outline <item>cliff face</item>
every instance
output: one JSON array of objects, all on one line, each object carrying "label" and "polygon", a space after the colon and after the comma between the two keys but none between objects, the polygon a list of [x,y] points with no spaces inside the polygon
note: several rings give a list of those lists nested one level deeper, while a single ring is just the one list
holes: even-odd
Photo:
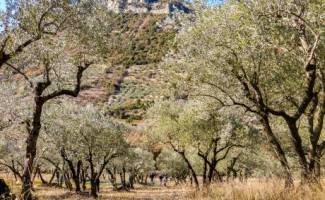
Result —
[{"label": "cliff face", "polygon": [[190,13],[191,9],[184,3],[177,1],[170,2],[163,0],[108,0],[107,3],[108,10],[119,13],[124,13],[128,12],[137,13],[142,13],[163,14],[168,14],[170,15],[176,12]]}]

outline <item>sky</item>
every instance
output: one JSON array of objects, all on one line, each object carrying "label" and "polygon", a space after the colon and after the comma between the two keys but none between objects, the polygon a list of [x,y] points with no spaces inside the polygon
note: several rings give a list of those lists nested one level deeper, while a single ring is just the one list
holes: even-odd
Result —
[{"label": "sky", "polygon": [[1,10],[5,9],[5,0],[0,0],[0,10]]}]

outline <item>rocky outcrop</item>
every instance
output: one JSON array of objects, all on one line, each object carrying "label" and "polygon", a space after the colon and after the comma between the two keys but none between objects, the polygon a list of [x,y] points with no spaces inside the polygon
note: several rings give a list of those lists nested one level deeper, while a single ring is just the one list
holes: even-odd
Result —
[{"label": "rocky outcrop", "polygon": [[188,5],[185,3],[178,1],[174,1],[154,0],[108,0],[107,2],[107,6],[108,10],[115,12],[122,13],[126,12],[141,13],[163,14],[168,14],[170,15],[176,12],[190,13],[192,12]]}]

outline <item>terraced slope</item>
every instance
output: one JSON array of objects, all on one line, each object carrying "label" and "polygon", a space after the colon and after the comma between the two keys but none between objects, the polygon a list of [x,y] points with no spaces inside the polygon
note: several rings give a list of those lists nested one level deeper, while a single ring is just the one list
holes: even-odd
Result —
[{"label": "terraced slope", "polygon": [[123,38],[122,45],[118,48],[112,49],[108,62],[108,66],[105,72],[106,81],[101,85],[106,87],[107,97],[104,101],[104,107],[111,116],[134,123],[142,119],[146,109],[157,97],[153,94],[154,84],[159,78],[157,71],[157,67],[159,63],[173,45],[176,32],[172,25],[161,25],[167,17],[167,15],[137,14],[112,14],[119,16],[115,17],[116,23],[122,26],[115,26],[115,31],[122,30],[118,36],[119,38]]},{"label": "terraced slope", "polygon": [[[153,94],[153,90],[154,84],[159,78],[157,71],[157,67],[163,58],[173,45],[176,31],[172,23],[166,23],[169,16],[161,14],[114,13],[109,13],[108,19],[110,24],[106,28],[110,28],[107,38],[100,38],[95,45],[103,46],[103,50],[102,54],[106,55],[104,64],[90,67],[83,78],[82,92],[79,97],[73,100],[82,105],[90,102],[96,104],[104,109],[109,114],[119,119],[129,122],[135,123],[141,119],[146,109],[156,98]],[[26,72],[31,77],[38,77],[41,73],[38,68],[29,67]],[[12,78],[17,81],[21,81],[22,85],[26,85],[22,76],[15,74]],[[0,79],[6,79],[6,75],[0,69]]]}]

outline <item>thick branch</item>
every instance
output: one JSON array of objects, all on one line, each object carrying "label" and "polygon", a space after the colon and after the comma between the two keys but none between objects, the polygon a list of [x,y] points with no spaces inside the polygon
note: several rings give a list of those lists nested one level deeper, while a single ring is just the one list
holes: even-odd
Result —
[{"label": "thick branch", "polygon": [[83,74],[83,72],[93,63],[86,63],[84,67],[82,66],[78,66],[78,69],[76,77],[77,81],[77,82],[74,89],[72,90],[66,90],[66,89],[54,91],[53,93],[47,95],[42,97],[43,101],[45,102],[51,99],[61,96],[66,95],[70,96],[77,97],[80,91],[81,85],[81,81]]},{"label": "thick branch", "polygon": [[245,147],[242,145],[238,145],[234,144],[234,145],[229,146],[226,151],[222,157],[216,160],[218,162],[225,159],[228,155],[231,149],[235,147]]},{"label": "thick branch", "polygon": [[22,176],[18,170],[14,168],[14,167],[2,162],[0,162],[0,165],[7,167],[9,169],[15,174],[22,180]]},{"label": "thick branch", "polygon": [[4,63],[7,65],[12,69],[22,76],[23,76],[25,80],[29,83],[31,88],[35,87],[33,85],[33,83],[30,79],[26,74],[26,73],[23,72],[19,69],[8,62]]}]

